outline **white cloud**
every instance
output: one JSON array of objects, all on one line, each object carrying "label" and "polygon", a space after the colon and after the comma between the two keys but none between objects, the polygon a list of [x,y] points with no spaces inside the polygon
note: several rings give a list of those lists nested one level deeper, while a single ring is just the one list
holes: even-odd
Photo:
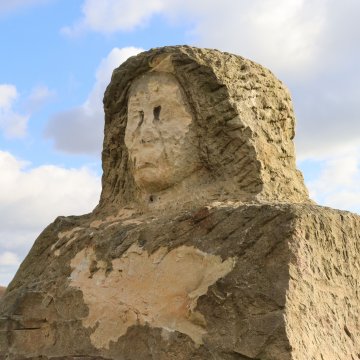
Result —
[{"label": "white cloud", "polygon": [[13,252],[5,251],[4,253],[0,253],[0,266],[18,266],[20,263],[18,256],[14,253]]},{"label": "white cloud", "polygon": [[127,47],[122,49],[116,48],[112,49],[108,56],[102,60],[96,72],[95,79],[95,83],[88,97],[84,103],[78,107],[63,111],[52,116],[45,131],[45,136],[54,140],[55,147],[62,151],[70,153],[100,153],[103,139],[104,114],[102,101],[105,89],[110,81],[112,71],[128,58],[144,50],[133,47]]},{"label": "white cloud", "polygon": [[9,110],[11,107],[12,102],[17,98],[18,94],[15,86],[7,84],[4,84],[0,85],[0,108],[4,109],[5,110]]},{"label": "white cloud", "polygon": [[68,35],[76,35],[86,30],[97,31],[103,33],[111,33],[120,30],[132,30],[147,21],[152,15],[161,11],[164,7],[164,0],[158,0],[135,1],[113,0],[100,1],[96,0],[85,0],[82,7],[83,18],[70,27],[63,27],[62,32]]},{"label": "white cloud", "polygon": [[0,247],[0,286],[5,285],[7,285],[14,275],[16,271],[20,264],[19,256],[15,253],[14,252],[6,251],[2,252]]},{"label": "white cloud", "polygon": [[213,0],[203,1],[197,2],[185,1],[185,7],[180,3],[169,13],[173,18],[181,14],[183,19],[191,18],[195,24],[192,33],[194,42],[198,45],[236,53],[256,61],[270,68],[275,72],[290,73],[294,71],[302,73],[315,63],[318,52],[318,45],[323,33],[325,22],[325,8],[326,0],[255,0],[249,1],[243,0],[235,1],[229,0],[217,1]]},{"label": "white cloud", "polygon": [[4,133],[6,137],[11,138],[17,138],[25,136],[26,133],[27,123],[29,119],[29,115],[22,115],[14,111],[13,107],[17,100],[19,95],[15,86],[8,84],[0,84],[0,128]]},{"label": "white cloud", "polygon": [[321,168],[319,175],[307,184],[308,185],[311,197],[321,204],[345,210],[350,210],[354,212],[360,213],[360,147],[344,150],[320,162],[319,165]]},{"label": "white cloud", "polygon": [[82,18],[77,21],[74,26],[62,29],[66,34],[73,35],[88,30],[106,34],[121,31],[133,30],[138,27],[146,25],[148,20],[156,14],[160,14],[173,21],[194,24],[192,28],[193,40],[201,46],[212,47],[241,54],[260,62],[274,69],[291,70],[298,71],[315,61],[318,50],[318,45],[323,32],[326,20],[326,8],[327,0],[239,0],[235,2],[231,0],[224,0],[220,2],[216,0],[134,0],[130,2],[123,0],[84,0],[82,8]]},{"label": "white cloud", "polygon": [[28,163],[17,159],[11,153],[0,151],[0,265],[5,265],[12,266],[12,270],[7,271],[5,276],[0,274],[0,281],[5,278],[9,281],[16,267],[15,257],[10,257],[10,253],[15,254],[19,259],[23,259],[36,237],[44,227],[54,220],[59,215],[77,215],[91,211],[97,204],[101,188],[99,177],[86,167],[70,169],[52,165],[47,165],[31,168]]},{"label": "white cloud", "polygon": [[[56,94],[47,88],[49,87],[43,85],[34,87],[28,96],[21,98],[16,87],[11,84],[0,84],[0,129],[7,138],[22,138],[26,136],[29,121],[32,114],[37,111],[50,99]],[[18,107],[22,107],[24,114],[18,111]]]},{"label": "white cloud", "polygon": [[324,75],[316,77],[302,84],[293,84],[293,98],[298,121],[296,142],[300,158],[304,159],[309,158],[325,158],[331,155],[335,155],[347,149],[354,148],[360,145],[360,114],[358,110],[358,101],[360,94],[360,71],[354,71],[347,74],[348,68],[340,65]]}]

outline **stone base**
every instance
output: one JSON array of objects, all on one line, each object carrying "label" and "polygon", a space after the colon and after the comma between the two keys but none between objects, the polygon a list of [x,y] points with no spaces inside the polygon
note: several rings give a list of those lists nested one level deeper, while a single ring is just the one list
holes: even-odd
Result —
[{"label": "stone base", "polygon": [[360,216],[312,205],[246,205],[217,203],[197,210],[155,217],[136,215],[129,210],[100,220],[91,215],[79,217],[60,217],[40,235],[0,302],[0,359],[74,359],[169,360],[208,359],[305,360],[360,359],[360,302],[359,298],[360,264]]}]

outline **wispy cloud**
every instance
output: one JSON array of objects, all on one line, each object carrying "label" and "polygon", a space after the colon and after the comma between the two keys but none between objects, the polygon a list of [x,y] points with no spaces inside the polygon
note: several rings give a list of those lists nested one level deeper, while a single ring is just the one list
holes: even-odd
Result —
[{"label": "wispy cloud", "polygon": [[0,84],[0,129],[6,137],[11,139],[16,138],[24,138],[27,134],[28,124],[32,114],[39,110],[45,103],[55,96],[55,93],[43,85],[34,87],[28,96],[20,96],[20,95],[15,85],[9,84]]},{"label": "wispy cloud", "polygon": [[10,84],[0,84],[0,128],[4,133],[6,137],[11,138],[17,138],[25,136],[26,133],[27,123],[29,119],[29,115],[20,114],[14,110],[14,106],[19,96],[18,92],[15,86]]}]

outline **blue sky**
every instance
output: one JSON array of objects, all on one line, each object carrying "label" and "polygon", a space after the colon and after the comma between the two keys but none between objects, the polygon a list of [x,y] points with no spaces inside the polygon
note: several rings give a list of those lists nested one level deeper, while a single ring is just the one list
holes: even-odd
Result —
[{"label": "blue sky", "polygon": [[299,164],[313,199],[320,204],[360,213],[360,122],[358,106],[360,95],[360,27],[357,17],[360,12],[360,3],[356,0],[337,1],[333,0],[208,0],[101,0],[14,0],[0,4],[0,169],[0,284],[8,284],[39,232],[58,215],[80,214],[91,211],[97,203],[100,190],[101,166],[100,158],[103,120],[101,104],[103,92],[110,78],[112,70],[128,57],[142,50],[165,45],[184,44],[214,48],[235,53],[252,59],[271,69],[289,88],[292,94],[297,120],[296,144]]}]

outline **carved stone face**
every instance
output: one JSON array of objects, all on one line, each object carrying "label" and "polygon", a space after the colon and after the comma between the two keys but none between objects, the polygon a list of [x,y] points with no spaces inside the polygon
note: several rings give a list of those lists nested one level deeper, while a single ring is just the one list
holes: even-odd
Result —
[{"label": "carved stone face", "polygon": [[138,79],[131,85],[128,103],[128,115],[125,141],[133,166],[135,180],[138,186],[149,193],[162,190],[182,181],[198,168],[197,151],[191,143],[190,138],[187,134],[192,120],[192,116],[176,79],[171,74],[154,72],[149,73]]}]

